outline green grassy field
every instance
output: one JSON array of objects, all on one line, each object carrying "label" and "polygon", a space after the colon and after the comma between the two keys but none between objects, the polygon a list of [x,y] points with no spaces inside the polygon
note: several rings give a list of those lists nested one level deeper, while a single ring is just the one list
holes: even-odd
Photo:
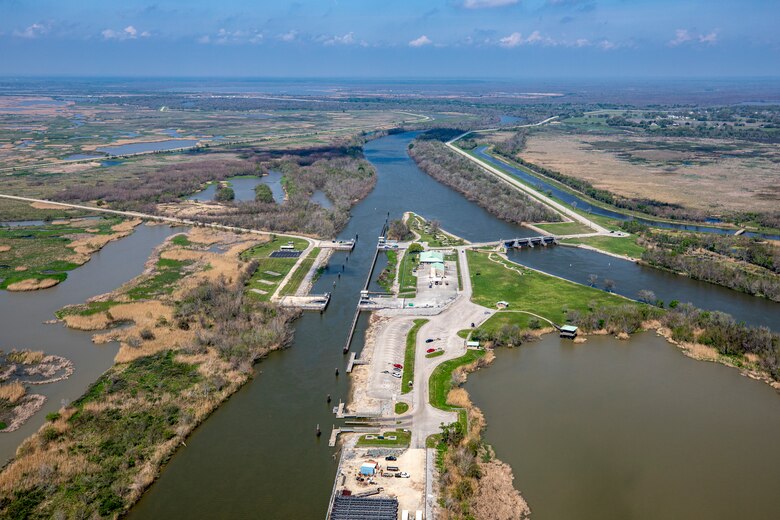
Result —
[{"label": "green grassy field", "polygon": [[[467,255],[469,263],[473,288],[472,301],[489,308],[494,308],[497,301],[503,300],[509,302],[509,310],[524,310],[543,316],[558,324],[566,323],[566,310],[586,311],[594,305],[615,305],[626,303],[626,299],[600,290],[564,280],[534,271],[512,263],[493,255],[494,259],[501,260],[500,264],[490,260],[487,253],[469,251]],[[527,323],[528,317],[519,313],[514,319]],[[505,268],[504,265],[517,269],[519,272]],[[508,315],[512,313],[498,313]]]},{"label": "green grassy field", "polygon": [[[360,437],[357,443],[358,447],[380,446],[385,447],[404,447],[409,445],[411,437],[411,432],[407,430],[396,430],[394,431],[387,431],[380,435],[386,438],[382,439],[366,439],[365,435]],[[395,436],[397,439],[387,439],[388,436]]]},{"label": "green grassy field", "polygon": [[534,226],[556,235],[567,235],[576,234],[593,233],[593,229],[579,222],[562,222],[560,223],[534,224]]},{"label": "green grassy field", "polygon": [[428,319],[416,319],[413,326],[407,334],[402,379],[402,388],[401,393],[404,394],[410,392],[411,390],[409,383],[414,380],[414,366],[417,334],[420,328],[423,325],[429,321]]},{"label": "green grassy field", "polygon": [[407,251],[403,256],[399,272],[399,297],[413,298],[416,296],[417,282],[417,277],[412,273],[419,263],[419,253],[411,253]]},{"label": "green grassy field", "polygon": [[396,402],[395,407],[395,413],[398,414],[403,414],[407,412],[409,408],[408,404],[404,402]]},{"label": "green grassy field", "polygon": [[408,227],[420,236],[419,242],[427,242],[429,247],[445,247],[450,246],[463,245],[464,241],[440,229],[437,232],[433,233],[428,222],[422,217],[413,213],[408,220]]},{"label": "green grassy field", "polygon": [[[245,260],[257,259],[258,267],[247,283],[247,294],[262,301],[268,301],[275,291],[280,283],[297,262],[299,258],[273,258],[268,255],[277,250],[282,246],[292,242],[296,250],[304,250],[308,245],[308,241],[301,239],[291,239],[275,237],[270,241],[251,248],[241,254],[241,258]],[[266,271],[278,273],[279,276],[267,274]],[[265,292],[265,294],[251,290],[256,289]]]},{"label": "green grassy field", "polygon": [[452,380],[452,374],[455,369],[461,366],[466,365],[485,355],[485,350],[467,350],[465,354],[461,357],[446,361],[436,367],[429,380],[429,397],[431,405],[442,410],[453,411],[458,411],[459,422],[461,422],[464,432],[468,430],[467,417],[465,410],[447,404],[447,396],[453,385]]},{"label": "green grassy field", "polygon": [[622,237],[598,236],[582,238],[568,239],[564,240],[563,243],[582,244],[591,246],[604,251],[616,254],[628,256],[632,258],[641,258],[642,254],[646,249],[637,243],[638,238],[635,234],[627,237]]},{"label": "green grassy field", "polygon": [[286,285],[281,289],[281,295],[293,295],[295,294],[311,268],[320,252],[321,248],[313,248],[295,271]]},{"label": "green grassy field", "polygon": [[387,258],[387,264],[378,277],[378,284],[389,293],[391,293],[395,279],[398,262],[398,252],[395,250],[387,250],[385,251]]},{"label": "green grassy field", "polygon": [[139,283],[126,293],[133,300],[138,300],[149,299],[164,294],[170,294],[174,289],[176,284],[186,273],[186,267],[192,263],[188,261],[182,261],[160,258],[157,263],[157,270],[155,274]]}]

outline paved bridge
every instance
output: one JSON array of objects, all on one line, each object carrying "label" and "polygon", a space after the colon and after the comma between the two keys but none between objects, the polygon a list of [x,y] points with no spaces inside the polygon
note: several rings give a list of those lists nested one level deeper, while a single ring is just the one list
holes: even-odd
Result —
[{"label": "paved bridge", "polygon": [[501,240],[501,244],[507,249],[527,247],[543,246],[554,245],[558,243],[558,237],[554,236],[537,236],[533,237],[518,238],[509,240]]}]

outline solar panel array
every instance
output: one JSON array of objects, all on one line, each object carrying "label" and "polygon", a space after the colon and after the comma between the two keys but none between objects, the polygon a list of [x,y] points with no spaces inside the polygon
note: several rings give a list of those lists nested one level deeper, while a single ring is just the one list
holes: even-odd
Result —
[{"label": "solar panel array", "polygon": [[297,258],[301,255],[302,251],[294,251],[286,250],[284,251],[280,250],[272,252],[269,256],[273,258]]},{"label": "solar panel array", "polygon": [[369,498],[346,496],[336,496],[331,515],[331,520],[397,520],[398,516],[398,503],[397,499],[377,498]]}]

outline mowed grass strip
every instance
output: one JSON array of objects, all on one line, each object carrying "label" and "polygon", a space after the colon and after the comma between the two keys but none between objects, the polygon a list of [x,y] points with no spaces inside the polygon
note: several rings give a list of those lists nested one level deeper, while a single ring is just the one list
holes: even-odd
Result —
[{"label": "mowed grass strip", "polygon": [[[271,253],[278,250],[282,246],[291,242],[296,250],[303,251],[308,247],[308,241],[302,239],[273,237],[270,241],[248,249],[241,254],[241,258],[245,260],[257,260],[258,266],[246,285],[247,294],[256,299],[263,301],[268,301],[276,290],[278,285],[297,262],[299,258],[270,258]],[[266,271],[277,273],[280,276],[268,275]]]},{"label": "mowed grass strip", "polygon": [[417,334],[422,326],[430,320],[427,319],[416,319],[406,338],[406,346],[402,379],[402,388],[401,393],[404,394],[411,391],[410,382],[414,381],[414,369],[416,346],[416,342]]},{"label": "mowed grass strip", "polygon": [[[388,431],[380,434],[383,438],[366,439],[367,435],[364,435],[360,437],[357,443],[358,447],[378,446],[389,447],[404,447],[410,445],[411,432],[407,430],[397,430],[393,431]],[[387,436],[394,436],[396,439],[388,439]]]},{"label": "mowed grass strip", "polygon": [[413,273],[419,263],[419,252],[411,252],[407,250],[402,258],[399,273],[399,297],[413,298],[416,296],[417,284],[417,276]]},{"label": "mowed grass strip", "polygon": [[294,295],[302,284],[307,274],[311,269],[316,259],[320,252],[321,248],[313,248],[294,272],[287,284],[281,289],[281,295]]},{"label": "mowed grass strip", "polygon": [[525,268],[493,254],[493,261],[489,257],[489,253],[468,251],[467,256],[469,263],[473,289],[472,301],[489,308],[495,308],[496,302],[504,300],[509,303],[509,310],[523,310],[542,316],[558,324],[566,323],[566,310],[586,311],[593,306],[625,304],[628,300],[619,296]]},{"label": "mowed grass strip", "polygon": [[471,363],[485,355],[485,350],[467,350],[463,356],[443,362],[435,368],[429,380],[429,397],[431,405],[442,410],[458,412],[458,420],[461,424],[464,432],[468,430],[468,422],[466,410],[447,404],[447,397],[449,392],[453,387],[452,374],[457,368]]},{"label": "mowed grass strip", "polygon": [[593,229],[580,222],[563,222],[559,223],[534,224],[535,227],[539,228],[555,235],[567,235],[578,234],[593,233]]},{"label": "mowed grass strip", "polygon": [[588,245],[597,249],[611,253],[639,259],[645,251],[647,249],[637,243],[638,238],[635,234],[627,237],[596,236],[592,237],[569,239],[564,240],[563,243],[580,244]]}]

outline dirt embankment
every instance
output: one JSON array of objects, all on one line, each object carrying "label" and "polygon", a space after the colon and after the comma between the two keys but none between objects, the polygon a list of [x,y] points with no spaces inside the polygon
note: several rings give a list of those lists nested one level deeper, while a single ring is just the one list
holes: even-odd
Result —
[{"label": "dirt embankment", "polygon": [[31,278],[12,283],[7,286],[7,291],[21,292],[38,290],[52,287],[60,283],[60,280],[51,278],[47,278],[39,279]]}]

